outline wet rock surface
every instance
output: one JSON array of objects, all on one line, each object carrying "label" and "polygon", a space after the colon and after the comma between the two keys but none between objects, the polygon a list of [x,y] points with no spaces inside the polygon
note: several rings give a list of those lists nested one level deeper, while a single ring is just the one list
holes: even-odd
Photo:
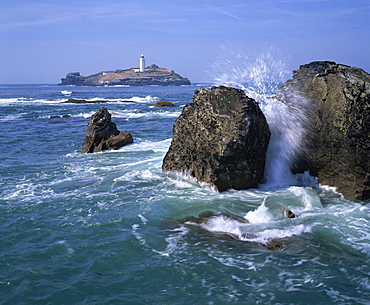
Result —
[{"label": "wet rock surface", "polygon": [[301,170],[310,170],[311,174],[318,177],[319,183],[333,186],[348,199],[355,199],[364,200],[370,198],[370,75],[361,69],[327,61],[323,62],[314,62],[302,66],[294,72],[293,79],[286,82],[280,89],[279,98],[294,104],[294,91],[309,100],[310,108],[307,113],[309,117],[309,126],[305,138],[310,148],[305,160],[301,160],[301,164],[306,164]]},{"label": "wet rock surface", "polygon": [[86,132],[86,136],[82,148],[81,153],[92,153],[106,150],[117,149],[125,145],[132,143],[133,141],[132,135],[128,132],[120,132],[117,128],[115,123],[111,121],[111,115],[106,108],[102,107],[95,113],[93,115],[89,123]]},{"label": "wet rock surface", "polygon": [[247,96],[244,91],[238,89],[226,87],[213,87],[211,88],[202,88],[196,91],[192,102],[186,105],[173,127],[173,138],[169,149],[164,159],[162,167],[163,171],[169,171],[180,172],[194,177],[200,182],[204,182],[215,187],[220,191],[231,189],[244,189],[257,187],[263,176],[267,149],[270,137],[270,133],[266,119],[256,102]]}]

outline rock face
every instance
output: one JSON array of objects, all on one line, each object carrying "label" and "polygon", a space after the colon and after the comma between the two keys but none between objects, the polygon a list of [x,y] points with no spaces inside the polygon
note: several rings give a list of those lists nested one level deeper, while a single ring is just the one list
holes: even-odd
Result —
[{"label": "rock face", "polygon": [[303,160],[302,164],[306,163],[312,175],[316,176],[321,184],[335,186],[346,198],[364,200],[370,197],[370,75],[360,69],[326,61],[324,62],[314,62],[300,67],[294,74],[293,79],[286,82],[280,90],[280,98],[286,101],[290,99],[288,92],[296,91],[309,101],[312,108],[309,112],[309,127],[307,131],[306,140],[311,148],[307,156],[307,160]]},{"label": "rock face", "polygon": [[113,71],[104,71],[88,76],[81,76],[79,72],[68,73],[65,78],[62,78],[60,85],[89,86],[145,86],[150,85],[171,86],[190,85],[191,83],[189,79],[181,76],[173,71],[168,70],[164,68],[161,68],[155,65],[151,65],[143,72],[139,72],[133,68],[124,70],[120,69]]},{"label": "rock face", "polygon": [[223,87],[213,87],[211,88],[202,88],[196,91],[192,102],[186,105],[173,127],[173,138],[169,149],[164,159],[162,167],[163,171],[173,171],[191,175],[199,181],[215,186],[220,192],[229,189],[244,189],[256,187],[263,177],[266,154],[270,136],[270,132],[265,117],[256,102],[252,99],[247,97],[244,91],[233,88]]},{"label": "rock face", "polygon": [[117,149],[125,145],[132,143],[133,139],[131,134],[127,132],[119,132],[117,128],[115,123],[111,121],[111,115],[106,108],[102,107],[93,115],[88,125],[86,132],[86,136],[85,140],[83,144],[81,153],[90,153],[113,149]]}]

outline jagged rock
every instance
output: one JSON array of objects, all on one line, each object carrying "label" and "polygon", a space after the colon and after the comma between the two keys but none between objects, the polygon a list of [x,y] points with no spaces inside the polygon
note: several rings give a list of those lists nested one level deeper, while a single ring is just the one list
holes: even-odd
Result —
[{"label": "jagged rock", "polygon": [[113,149],[117,149],[125,145],[132,143],[133,139],[131,134],[127,132],[120,132],[117,128],[115,123],[111,121],[111,115],[106,108],[102,107],[95,113],[93,115],[87,127],[85,140],[82,146],[82,153],[90,153]]},{"label": "jagged rock", "polygon": [[170,102],[164,101],[159,101],[152,107],[156,108],[169,107],[176,107],[176,105]]},{"label": "jagged rock", "polygon": [[270,134],[266,119],[256,102],[247,96],[244,91],[237,89],[220,86],[222,87],[202,88],[196,91],[192,102],[186,105],[173,127],[173,138],[169,149],[164,159],[162,167],[163,171],[173,171],[191,175],[201,182],[214,186],[220,191],[224,191],[228,189],[244,189],[257,187],[263,177],[266,155]]},{"label": "jagged rock", "polygon": [[280,89],[279,98],[290,103],[294,103],[294,97],[291,93],[296,92],[308,100],[312,108],[307,110],[309,121],[307,133],[305,139],[310,149],[305,160],[300,163],[307,165],[299,170],[310,170],[311,174],[318,177],[319,183],[336,187],[346,198],[364,200],[370,197],[370,75],[361,69],[326,61],[324,62],[314,62],[302,66],[294,72],[293,79],[286,82]]}]

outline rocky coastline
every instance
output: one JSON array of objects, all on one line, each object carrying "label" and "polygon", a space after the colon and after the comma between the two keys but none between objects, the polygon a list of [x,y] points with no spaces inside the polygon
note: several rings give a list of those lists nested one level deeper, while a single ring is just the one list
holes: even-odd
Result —
[{"label": "rocky coastline", "polygon": [[[305,123],[306,131],[302,141],[302,150],[305,150],[291,169],[293,173],[308,171],[311,175],[317,178],[320,184],[333,186],[349,200],[365,200],[370,198],[370,75],[361,69],[325,61],[303,65],[294,73],[293,78],[281,86],[277,98],[282,102],[294,107],[305,107],[307,122]],[[269,142],[270,132],[263,114],[256,102],[245,95],[243,91],[234,88],[222,87],[212,87],[211,89],[205,88],[196,91],[192,102],[186,106],[174,125],[172,143],[163,161],[162,170],[168,172],[178,172],[195,177],[197,181],[206,183],[222,191],[229,189],[243,189],[257,187],[264,175],[264,167],[267,147]],[[304,99],[306,103],[300,103]]]}]

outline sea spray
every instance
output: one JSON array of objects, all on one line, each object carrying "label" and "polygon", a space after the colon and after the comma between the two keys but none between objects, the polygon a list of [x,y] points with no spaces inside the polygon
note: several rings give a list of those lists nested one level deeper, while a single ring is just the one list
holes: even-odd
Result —
[{"label": "sea spray", "polygon": [[[295,95],[295,104],[288,104],[283,99],[276,96],[281,85],[286,81],[290,74],[285,61],[276,49],[270,48],[266,52],[248,54],[242,51],[222,46],[222,55],[218,62],[212,66],[214,78],[216,84],[236,87],[245,91],[248,96],[254,98],[259,104],[268,122],[271,133],[271,137],[266,157],[265,176],[263,187],[271,187],[287,185],[301,185],[306,183],[303,178],[307,176],[298,175],[294,175],[292,171],[301,156],[306,153],[305,145],[303,139],[305,133],[307,113],[307,101],[296,93],[290,93]],[[309,184],[313,184],[310,178]]]}]

